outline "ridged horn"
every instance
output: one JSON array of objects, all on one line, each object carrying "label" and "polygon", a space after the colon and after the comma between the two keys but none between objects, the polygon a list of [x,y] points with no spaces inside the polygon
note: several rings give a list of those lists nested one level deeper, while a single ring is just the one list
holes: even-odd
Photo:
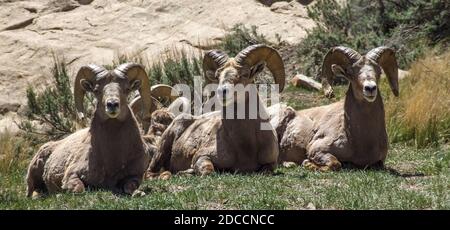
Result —
[{"label": "ridged horn", "polygon": [[79,70],[76,76],[74,86],[74,96],[75,106],[77,114],[77,119],[83,127],[85,124],[84,97],[86,93],[84,88],[82,86],[80,81],[84,79],[89,81],[95,87],[96,80],[105,76],[109,73],[104,67],[92,64],[89,64],[91,65],[82,66]]},{"label": "ridged horn", "polygon": [[172,103],[179,96],[176,90],[172,87],[168,85],[164,84],[158,84],[151,87],[151,95],[156,98],[160,97],[164,97],[169,98]]},{"label": "ridged horn", "polygon": [[273,48],[269,46],[262,44],[258,44],[247,47],[236,55],[235,59],[238,65],[243,66],[251,67],[255,65],[260,63],[265,62],[268,68],[271,72],[274,78],[275,84],[278,84],[280,92],[284,89],[285,81],[285,70],[283,61],[279,53]]},{"label": "ridged horn", "polygon": [[221,67],[226,63],[229,58],[227,54],[222,51],[218,50],[210,50],[204,54],[202,67],[206,84],[213,83],[217,83],[218,81],[219,80],[215,78],[215,73],[217,69]]},{"label": "ridged horn", "polygon": [[342,46],[333,47],[326,55],[323,62],[321,75],[323,88],[326,96],[330,98],[334,97],[333,88],[332,90],[331,84],[333,80],[334,74],[333,74],[331,66],[334,64],[338,65],[344,68],[362,59],[362,57],[359,53],[352,49],[347,47]]},{"label": "ridged horn", "polygon": [[140,80],[141,84],[139,91],[141,97],[142,103],[142,122],[144,130],[147,131],[149,126],[150,126],[152,102],[151,93],[150,83],[144,67],[142,65],[134,63],[126,63],[121,65],[114,69],[113,73],[117,76],[122,77],[126,77],[130,82],[134,80]]},{"label": "ridged horn", "polygon": [[398,65],[396,59],[395,52],[396,51],[388,47],[383,46],[375,48],[370,51],[366,54],[366,58],[367,58],[379,64],[385,73],[392,91],[395,96],[399,96],[398,73]]}]

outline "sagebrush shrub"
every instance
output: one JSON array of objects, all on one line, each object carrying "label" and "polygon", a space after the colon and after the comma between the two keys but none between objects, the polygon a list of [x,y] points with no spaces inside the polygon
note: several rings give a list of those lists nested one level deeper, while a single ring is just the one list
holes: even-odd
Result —
[{"label": "sagebrush shrub", "polygon": [[318,77],[323,59],[326,53],[331,47],[341,45],[350,47],[364,54],[373,48],[384,45],[397,49],[397,56],[400,68],[407,69],[412,62],[423,55],[429,46],[439,45],[444,48],[448,47],[450,35],[450,3],[446,1],[434,1],[420,0],[416,1],[402,0],[394,0],[390,1],[382,0],[375,1],[367,0],[349,0],[344,3],[339,3],[335,0],[318,0],[307,8],[308,16],[316,22],[317,26],[308,32],[307,36],[297,45],[297,50],[301,72],[314,77]]}]

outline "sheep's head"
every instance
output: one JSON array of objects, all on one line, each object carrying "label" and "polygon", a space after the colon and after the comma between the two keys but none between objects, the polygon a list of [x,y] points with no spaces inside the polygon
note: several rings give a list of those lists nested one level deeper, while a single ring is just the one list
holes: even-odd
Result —
[{"label": "sheep's head", "polygon": [[203,61],[203,67],[206,83],[218,83],[217,92],[216,92],[220,102],[225,106],[231,104],[237,100],[240,100],[236,94],[234,87],[239,84],[245,87],[247,85],[253,83],[257,75],[264,69],[266,64],[274,77],[275,83],[279,85],[279,90],[282,91],[284,87],[285,79],[285,71],[283,62],[278,52],[274,49],[265,45],[259,44],[250,46],[241,51],[233,58],[229,58],[223,51],[213,50],[205,53]]},{"label": "sheep's head", "polygon": [[331,49],[325,56],[322,68],[322,72],[323,84],[326,96],[330,97],[334,96],[330,84],[334,75],[345,77],[350,82],[354,96],[358,100],[364,100],[372,103],[377,98],[378,92],[377,86],[381,75],[381,70],[383,70],[387,77],[392,91],[395,96],[398,96],[399,92],[398,83],[398,67],[394,50],[387,47],[380,47],[373,49],[363,56],[350,48],[339,46]]},{"label": "sheep's head", "polygon": [[172,113],[166,109],[161,109],[154,111],[152,114],[152,118],[151,125],[149,129],[147,134],[157,136],[161,136],[162,134],[167,128],[171,123],[173,121],[174,117],[173,113]]},{"label": "sheep's head", "polygon": [[146,113],[152,113],[157,110],[159,105],[161,104],[158,99],[163,98],[167,98],[171,102],[175,101],[179,96],[178,92],[172,87],[168,85],[162,84],[158,84],[151,87],[150,91],[151,99],[151,104],[147,106],[150,110],[148,111],[144,110],[144,103],[142,98],[140,95],[135,98],[131,101],[130,106],[137,120],[142,123],[143,129],[146,134],[152,122],[153,116],[149,117],[147,115],[147,119],[143,119]]},{"label": "sheep's head", "polygon": [[84,112],[83,99],[86,92],[91,92],[97,99],[96,113],[102,120],[115,119],[122,121],[128,116],[130,112],[127,100],[129,93],[135,90],[139,90],[141,97],[148,103],[144,103],[143,110],[146,116],[150,116],[151,99],[150,92],[150,84],[143,66],[131,63],[122,64],[111,72],[102,67],[95,65],[89,65],[81,67],[76,77],[74,87],[75,103],[79,121],[84,121]]}]

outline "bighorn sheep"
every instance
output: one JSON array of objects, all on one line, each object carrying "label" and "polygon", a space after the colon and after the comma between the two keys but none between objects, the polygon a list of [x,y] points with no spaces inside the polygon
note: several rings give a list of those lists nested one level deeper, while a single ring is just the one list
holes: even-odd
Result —
[{"label": "bighorn sheep", "polygon": [[[153,113],[157,111],[159,102],[158,99],[164,97],[168,99],[172,104],[179,96],[176,90],[172,87],[168,85],[162,84],[158,84],[153,86],[152,86],[150,90],[152,102],[148,107],[150,107],[150,113]],[[143,101],[140,95],[131,101],[130,106],[135,116],[139,123],[141,123],[145,133],[148,131],[151,125],[152,121],[155,117],[153,116],[148,117],[145,119],[143,119],[144,115],[147,111],[143,111]],[[180,101],[178,100],[175,104],[179,105]],[[164,110],[166,108],[158,108]],[[154,113],[157,115],[162,113]]]},{"label": "bighorn sheep", "polygon": [[190,108],[190,102],[188,98],[182,97],[178,97],[166,108],[160,108],[154,111],[151,116],[150,126],[148,130],[144,136],[144,140],[148,143],[156,147],[159,143],[160,138],[163,133],[172,122],[175,117],[180,113],[184,111],[185,109]]},{"label": "bighorn sheep", "polygon": [[139,186],[146,170],[153,150],[143,141],[140,128],[127,102],[127,96],[131,91],[139,90],[143,101],[144,118],[148,118],[151,104],[150,84],[144,69],[141,65],[130,63],[121,65],[112,71],[108,71],[101,66],[91,65],[81,67],[76,77],[74,87],[75,105],[80,119],[84,118],[84,112],[83,99],[86,91],[93,93],[97,99],[97,103],[90,127],[82,129],[61,140],[47,143],[40,148],[30,163],[27,174],[28,196],[34,196],[44,192],[54,193],[63,190],[73,192],[83,192],[87,187],[107,189],[117,193],[132,194]]},{"label": "bighorn sheep", "polygon": [[[276,133],[273,129],[261,130],[261,123],[270,121],[259,116],[251,120],[248,115],[250,105],[248,96],[237,98],[232,90],[236,85],[245,86],[253,82],[257,74],[262,71],[266,63],[280,89],[284,89],[285,73],[282,59],[276,50],[264,45],[252,45],[243,50],[234,58],[230,58],[222,51],[215,50],[205,53],[203,61],[203,69],[207,79],[213,82],[218,82],[217,94],[219,100],[222,104],[222,110],[203,114],[199,116],[183,115],[178,115],[162,135],[158,153],[152,159],[149,169],[151,173],[158,173],[165,169],[173,173],[178,172],[206,175],[211,173],[215,170],[224,171],[252,172],[259,171],[271,171],[277,166],[278,150]],[[244,106],[246,111],[243,119],[231,118],[226,118],[224,113],[229,108],[236,110],[239,106]],[[259,112],[265,112],[265,107],[261,104],[256,93]]]},{"label": "bighorn sheep", "polygon": [[275,126],[279,140],[280,156],[280,161],[287,162],[303,163],[305,167],[324,171],[331,170],[337,170],[341,168],[341,162],[362,168],[370,166],[383,168],[388,148],[388,140],[385,125],[385,118],[383,102],[377,86],[382,68],[386,75],[392,91],[395,96],[399,95],[398,80],[398,69],[394,50],[386,47],[379,47],[372,50],[363,56],[350,48],[339,46],[331,49],[324,58],[322,69],[322,77],[327,88],[326,93],[332,95],[332,90],[329,83],[334,75],[344,76],[350,83],[344,100],[329,105],[298,111],[286,106],[281,105],[281,111],[270,107],[271,123]]}]

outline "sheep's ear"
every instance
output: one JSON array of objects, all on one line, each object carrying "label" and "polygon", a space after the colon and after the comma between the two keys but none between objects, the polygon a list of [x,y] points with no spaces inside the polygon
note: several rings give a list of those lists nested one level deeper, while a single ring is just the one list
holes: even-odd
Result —
[{"label": "sheep's ear", "polygon": [[94,87],[92,83],[89,81],[85,79],[81,79],[80,82],[81,87],[86,91],[88,92],[92,92],[94,91]]},{"label": "sheep's ear", "polygon": [[342,77],[348,79],[344,70],[341,66],[334,64],[332,64],[331,67],[331,69],[334,75],[337,76]]},{"label": "sheep's ear", "polygon": [[141,86],[141,81],[139,80],[135,80],[131,83],[130,88],[131,91],[139,90]]}]

